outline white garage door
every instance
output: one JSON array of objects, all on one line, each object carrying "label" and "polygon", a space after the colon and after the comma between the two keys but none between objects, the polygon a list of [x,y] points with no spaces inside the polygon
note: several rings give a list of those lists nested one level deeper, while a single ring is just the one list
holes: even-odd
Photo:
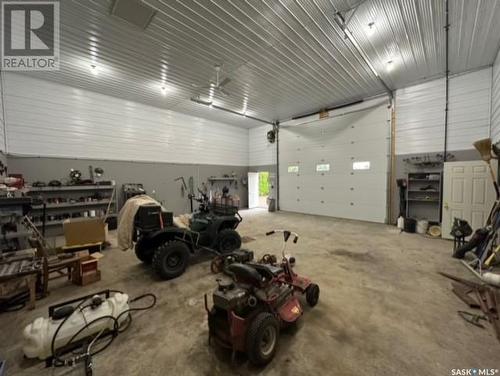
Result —
[{"label": "white garage door", "polygon": [[384,223],[387,215],[387,189],[390,143],[390,113],[386,104],[340,116],[301,125],[280,128],[280,148],[279,160],[280,164],[280,210]]}]

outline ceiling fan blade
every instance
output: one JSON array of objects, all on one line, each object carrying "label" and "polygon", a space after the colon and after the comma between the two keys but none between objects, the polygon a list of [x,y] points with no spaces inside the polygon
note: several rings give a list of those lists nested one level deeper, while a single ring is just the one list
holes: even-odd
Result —
[{"label": "ceiling fan blade", "polygon": [[220,88],[226,85],[230,82],[231,82],[231,79],[228,77],[226,77],[221,83],[220,81],[219,88]]}]

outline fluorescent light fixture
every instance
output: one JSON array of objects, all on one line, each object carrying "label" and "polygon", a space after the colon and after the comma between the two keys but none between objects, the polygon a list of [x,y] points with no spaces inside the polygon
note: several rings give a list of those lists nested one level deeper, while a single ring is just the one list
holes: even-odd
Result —
[{"label": "fluorescent light fixture", "polygon": [[393,70],[394,66],[394,61],[392,60],[388,60],[386,64],[386,71],[389,72]]},{"label": "fluorescent light fixture", "polygon": [[226,112],[236,115],[245,117],[249,119],[261,122],[266,124],[270,124],[273,125],[273,123],[269,121],[257,118],[253,116],[249,115],[245,112],[243,113],[239,112],[219,106],[213,103],[211,100],[207,101],[202,100],[197,97],[192,97],[189,99],[193,102],[203,105],[207,106],[212,109],[215,109]]},{"label": "fluorescent light fixture", "polygon": [[373,21],[367,24],[366,32],[367,36],[372,36],[375,32],[375,22]]},{"label": "fluorescent light fixture", "polygon": [[360,47],[349,29],[345,27],[343,30],[345,34],[351,42],[355,47],[357,51],[361,54],[363,58],[376,77],[379,77],[379,75],[371,63],[369,59],[362,49]]}]

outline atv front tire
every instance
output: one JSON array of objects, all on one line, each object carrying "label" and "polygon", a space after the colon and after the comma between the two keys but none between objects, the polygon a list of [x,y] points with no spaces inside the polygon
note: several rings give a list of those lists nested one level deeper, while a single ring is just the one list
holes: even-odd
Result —
[{"label": "atv front tire", "polygon": [[241,246],[241,238],[237,231],[230,229],[223,229],[218,233],[216,241],[216,246],[219,251],[224,254],[231,252],[240,248]]},{"label": "atv front tire", "polygon": [[263,366],[269,363],[273,358],[275,354],[279,337],[279,322],[273,315],[267,312],[262,312],[257,315],[250,325],[247,333],[246,344],[246,351],[250,362],[255,365],[259,366]]},{"label": "atv front tire", "polygon": [[135,253],[137,258],[141,261],[149,265],[152,261],[154,250],[150,249],[146,249],[137,245],[136,243],[135,248]]},{"label": "atv front tire", "polygon": [[309,306],[313,307],[317,304],[319,300],[320,290],[318,285],[313,283],[311,283],[306,290],[306,300],[309,305]]},{"label": "atv front tire", "polygon": [[154,253],[152,263],[153,270],[164,279],[172,279],[177,277],[184,273],[189,261],[190,253],[188,246],[184,243],[180,241],[169,241],[159,247]]}]

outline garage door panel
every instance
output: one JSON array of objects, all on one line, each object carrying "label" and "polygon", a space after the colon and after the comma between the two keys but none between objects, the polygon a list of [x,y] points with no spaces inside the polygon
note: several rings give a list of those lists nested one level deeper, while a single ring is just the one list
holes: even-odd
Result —
[{"label": "garage door panel", "polygon": [[383,146],[379,147],[379,150],[371,150],[349,145],[349,147],[344,150],[336,149],[327,149],[321,148],[303,151],[280,152],[280,162],[284,165],[291,163],[305,163],[306,161],[315,162],[319,162],[323,160],[330,163],[337,162],[347,162],[353,160],[365,160],[376,161],[379,163],[386,164],[387,162],[388,151],[384,150]]},{"label": "garage door panel", "polygon": [[[383,106],[377,108],[305,125],[282,129],[280,136],[280,176],[280,206],[282,210],[377,222],[384,222],[386,217],[389,141],[389,128],[387,107]],[[353,162],[369,162],[371,166],[366,170],[353,170]],[[330,171],[316,171],[317,164],[330,164]],[[288,166],[299,166],[299,173],[288,173]]]},{"label": "garage door panel", "polygon": [[[372,176],[373,174],[387,176],[387,157],[369,158],[358,158],[354,159],[350,158],[329,159],[325,158],[318,160],[313,157],[309,157],[315,159],[307,161],[293,161],[287,162],[279,160],[283,170],[283,175],[290,175],[293,173],[288,173],[288,167],[293,166],[298,166],[299,170],[299,176],[305,176],[311,178],[336,175],[337,178],[346,178],[350,176]],[[353,170],[353,163],[366,161],[370,162],[370,170]],[[326,171],[320,172],[316,171],[317,164],[330,164],[330,171]]]},{"label": "garage door panel", "polygon": [[358,138],[350,137],[340,139],[328,140],[327,135],[323,135],[317,139],[313,140],[303,138],[299,138],[288,144],[286,146],[282,145],[285,141],[280,140],[280,154],[286,154],[290,152],[301,151],[309,151],[319,149],[324,149],[331,152],[336,151],[343,153],[350,151],[353,145],[357,145],[362,146],[365,150],[378,152],[382,151],[386,152],[383,147],[387,144],[388,138],[386,136],[375,138],[362,138],[362,136],[356,137]]},{"label": "garage door panel", "polygon": [[281,209],[287,211],[291,211],[308,214],[321,215],[333,217],[376,222],[383,222],[385,219],[385,210],[383,210],[377,205],[360,205],[345,203],[338,203],[334,205],[324,203],[324,204],[316,200],[302,200],[298,203],[285,204]]}]

